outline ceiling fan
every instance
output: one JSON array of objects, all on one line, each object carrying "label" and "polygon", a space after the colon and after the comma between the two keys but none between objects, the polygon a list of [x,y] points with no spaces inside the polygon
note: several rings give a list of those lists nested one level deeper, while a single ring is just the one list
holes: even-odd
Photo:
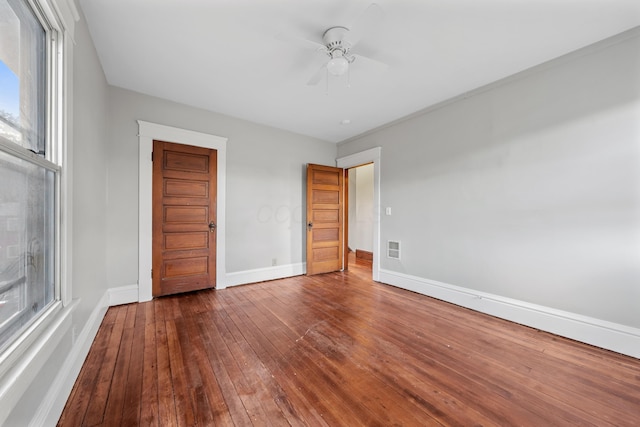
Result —
[{"label": "ceiling fan", "polygon": [[389,65],[353,52],[352,50],[364,36],[378,25],[382,18],[382,10],[378,4],[372,3],[350,27],[334,26],[327,29],[322,36],[322,43],[293,36],[279,34],[278,38],[311,48],[326,55],[326,61],[314,74],[307,83],[307,85],[317,85],[323,77],[348,75],[352,64],[357,63],[360,69],[372,69],[385,70]]}]

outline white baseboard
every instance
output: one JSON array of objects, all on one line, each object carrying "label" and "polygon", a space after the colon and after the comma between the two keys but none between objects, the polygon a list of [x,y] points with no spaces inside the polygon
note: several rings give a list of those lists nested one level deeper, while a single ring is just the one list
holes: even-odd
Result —
[{"label": "white baseboard", "polygon": [[139,301],[139,290],[138,285],[130,285],[114,288],[110,288],[107,290],[108,298],[108,307],[119,305],[127,304],[137,302]]},{"label": "white baseboard", "polygon": [[283,278],[305,274],[306,270],[306,263],[298,263],[296,264],[291,264],[244,271],[229,273],[226,276],[226,286],[233,286]]},{"label": "white baseboard", "polygon": [[432,297],[484,313],[555,334],[637,358],[640,358],[640,329],[534,304],[486,293],[475,291],[470,289],[387,270],[380,270],[379,282],[384,283]]},{"label": "white baseboard", "polygon": [[78,376],[100,326],[108,307],[109,299],[109,291],[107,291],[100,300],[90,315],[84,327],[74,341],[68,356],[63,364],[59,369],[58,373],[28,426],[55,426],[62,412],[76,380]]},{"label": "white baseboard", "polygon": [[34,426],[55,426],[61,414],[95,338],[108,307],[118,305],[138,302],[138,285],[130,285],[116,288],[109,288],[104,294],[90,315],[84,327],[73,343],[70,353],[64,362],[29,425]]}]

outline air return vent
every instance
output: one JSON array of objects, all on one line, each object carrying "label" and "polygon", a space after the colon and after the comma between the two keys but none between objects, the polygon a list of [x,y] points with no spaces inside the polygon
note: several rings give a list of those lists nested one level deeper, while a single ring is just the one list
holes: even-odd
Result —
[{"label": "air return vent", "polygon": [[398,241],[388,241],[387,244],[387,257],[389,258],[396,259],[400,259],[400,242]]}]

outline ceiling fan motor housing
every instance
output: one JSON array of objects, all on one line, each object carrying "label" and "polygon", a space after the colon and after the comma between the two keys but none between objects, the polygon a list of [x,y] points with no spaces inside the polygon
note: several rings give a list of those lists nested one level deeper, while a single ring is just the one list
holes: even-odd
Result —
[{"label": "ceiling fan motor housing", "polygon": [[349,29],[339,26],[338,26],[327,29],[323,35],[323,41],[327,49],[327,52],[331,58],[335,57],[334,52],[338,51],[342,52],[340,56],[346,56],[350,49],[351,45],[345,38],[349,31]]}]

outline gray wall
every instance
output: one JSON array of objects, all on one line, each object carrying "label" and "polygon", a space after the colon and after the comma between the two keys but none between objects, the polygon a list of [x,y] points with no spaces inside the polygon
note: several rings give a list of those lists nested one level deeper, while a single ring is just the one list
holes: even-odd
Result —
[{"label": "gray wall", "polygon": [[278,266],[304,262],[305,240],[304,218],[305,168],[307,163],[334,165],[337,149],[335,144],[283,131],[118,88],[110,88],[110,114],[112,121],[106,159],[109,173],[107,217],[108,242],[107,246],[108,280],[110,288],[137,283],[138,273],[138,136],[136,119],[221,136],[227,138],[226,264],[228,273],[270,267],[275,259]]},{"label": "gray wall", "polygon": [[108,103],[108,86],[83,16],[76,26],[74,54],[73,105],[73,159],[72,163],[73,197],[73,255],[72,259],[73,271],[73,281],[72,296],[83,300],[78,310],[82,316],[88,316],[108,287],[106,270],[107,214],[107,137],[110,127]]},{"label": "gray wall", "polygon": [[401,240],[403,257],[399,262],[382,257],[381,268],[639,328],[640,274],[640,73],[640,36],[637,30],[512,77],[403,121],[339,145],[339,157],[381,145],[381,205],[394,208],[392,216],[381,216],[381,241]]}]

